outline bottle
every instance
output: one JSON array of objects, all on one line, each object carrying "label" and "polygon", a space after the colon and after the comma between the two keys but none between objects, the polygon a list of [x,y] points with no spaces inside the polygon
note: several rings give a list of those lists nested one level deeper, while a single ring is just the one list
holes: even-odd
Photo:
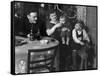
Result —
[{"label": "bottle", "polygon": [[30,37],[30,41],[33,41],[34,40],[34,36],[31,29]]},{"label": "bottle", "polygon": [[29,40],[30,38],[30,41],[32,41],[34,40],[33,29],[33,24],[31,24],[30,36]]},{"label": "bottle", "polygon": [[35,38],[38,40],[40,40],[40,32],[38,28],[38,32],[35,34]]}]

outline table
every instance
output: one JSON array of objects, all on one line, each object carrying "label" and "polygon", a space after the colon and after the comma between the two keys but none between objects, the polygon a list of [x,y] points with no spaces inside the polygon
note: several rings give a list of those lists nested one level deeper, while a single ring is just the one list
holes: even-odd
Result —
[{"label": "table", "polygon": [[[42,43],[38,40],[31,41],[27,38],[24,38],[19,36],[15,36],[15,39],[19,40],[17,39],[22,40],[24,40],[22,41],[26,43],[24,44],[19,46],[15,46],[15,72],[16,74],[21,73],[27,73],[27,63],[28,59],[27,61],[28,51],[34,49],[32,50],[39,49],[43,49],[55,47],[59,45],[59,41],[55,40],[54,42],[50,42],[47,44],[40,44]],[[47,37],[43,37],[42,40],[49,40],[54,38]]]}]

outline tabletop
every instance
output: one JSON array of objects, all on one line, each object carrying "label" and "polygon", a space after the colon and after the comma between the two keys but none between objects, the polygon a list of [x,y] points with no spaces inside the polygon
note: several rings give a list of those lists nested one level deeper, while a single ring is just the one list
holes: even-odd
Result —
[{"label": "tabletop", "polygon": [[[16,46],[15,47],[15,52],[16,54],[23,53],[28,53],[28,50],[43,49],[54,47],[59,45],[59,44],[58,40],[56,40],[50,37],[44,37],[40,40],[38,40],[30,41],[29,38],[25,38],[18,36],[17,37],[16,35],[15,40],[19,40],[17,39],[22,40],[22,45]],[[46,42],[47,41],[49,42]],[[20,50],[21,50],[21,51],[20,52]]]}]

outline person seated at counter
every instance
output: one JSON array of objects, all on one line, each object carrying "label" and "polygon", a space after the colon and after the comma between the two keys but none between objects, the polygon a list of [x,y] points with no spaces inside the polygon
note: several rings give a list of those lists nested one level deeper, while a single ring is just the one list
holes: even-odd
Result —
[{"label": "person seated at counter", "polygon": [[[40,39],[41,36],[47,36],[46,33],[46,26],[44,21],[43,23],[43,21],[39,19],[38,15],[38,11],[34,10],[30,10],[27,12],[27,16],[25,20],[24,19],[23,32],[24,36],[29,38],[34,39]],[[33,38],[31,38],[31,37],[32,37]]]}]

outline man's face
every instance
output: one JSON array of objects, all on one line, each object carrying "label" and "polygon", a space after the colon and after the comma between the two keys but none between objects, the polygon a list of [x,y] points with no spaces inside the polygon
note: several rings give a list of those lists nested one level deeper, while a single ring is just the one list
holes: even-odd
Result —
[{"label": "man's face", "polygon": [[37,12],[31,12],[28,16],[27,14],[27,18],[28,18],[30,23],[36,23],[37,21]]}]

